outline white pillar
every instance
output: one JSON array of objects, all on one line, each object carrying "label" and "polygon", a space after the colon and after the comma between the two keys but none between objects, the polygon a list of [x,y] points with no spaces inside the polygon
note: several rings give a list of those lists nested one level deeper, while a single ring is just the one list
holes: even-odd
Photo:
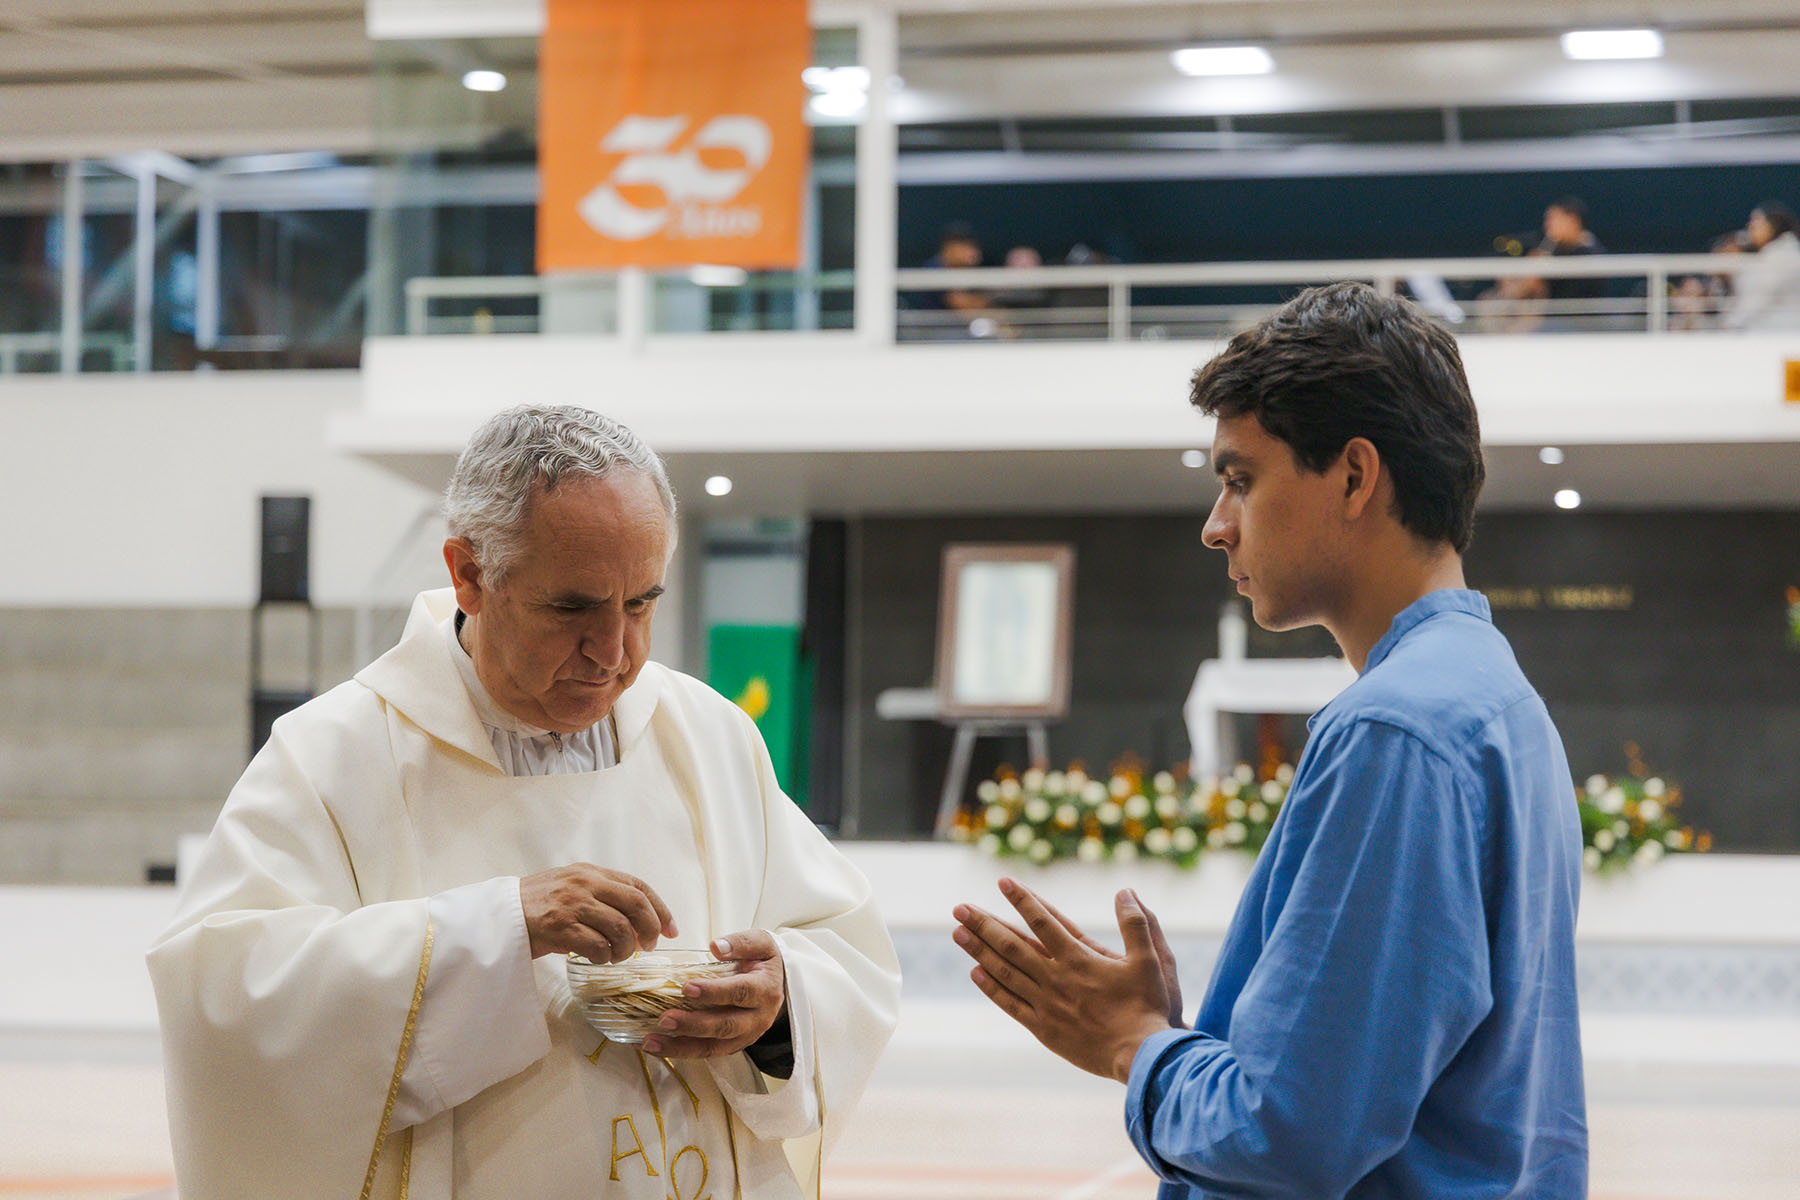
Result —
[{"label": "white pillar", "polygon": [[858,25],[859,62],[869,71],[870,85],[867,108],[856,138],[856,200],[855,327],[860,338],[873,345],[891,345],[895,336],[896,305],[895,282],[897,243],[897,136],[891,113],[892,82],[897,72],[897,17],[891,9],[869,9],[862,15]]},{"label": "white pillar", "polygon": [[84,246],[84,161],[75,158],[66,164],[62,205],[60,327],[60,368],[64,374],[79,372],[83,322],[82,291]]},{"label": "white pillar", "polygon": [[617,333],[622,342],[631,349],[640,349],[649,331],[650,297],[650,279],[642,267],[624,267],[617,274]]},{"label": "white pillar", "polygon": [[821,295],[816,278],[820,262],[820,226],[817,181],[809,177],[803,189],[801,235],[801,255],[797,273],[802,281],[796,284],[794,298],[794,327],[796,331],[815,331],[819,328]]},{"label": "white pillar", "polygon": [[218,343],[221,315],[220,239],[220,211],[213,179],[209,177],[201,182],[196,231],[196,287],[195,342],[199,349],[213,349]]},{"label": "white pillar", "polygon": [[133,338],[135,369],[140,372],[150,371],[152,344],[152,311],[154,299],[154,273],[156,249],[156,174],[148,164],[140,163],[135,167],[137,187],[134,242],[133,299]]}]

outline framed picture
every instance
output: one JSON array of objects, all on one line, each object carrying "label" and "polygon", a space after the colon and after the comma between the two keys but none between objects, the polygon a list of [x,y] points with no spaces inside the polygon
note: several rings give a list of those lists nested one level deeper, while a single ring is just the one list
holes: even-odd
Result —
[{"label": "framed picture", "polygon": [[1066,715],[1069,699],[1074,550],[1069,544],[953,544],[945,548],[941,581],[936,678],[940,712],[944,719],[1039,719]]}]

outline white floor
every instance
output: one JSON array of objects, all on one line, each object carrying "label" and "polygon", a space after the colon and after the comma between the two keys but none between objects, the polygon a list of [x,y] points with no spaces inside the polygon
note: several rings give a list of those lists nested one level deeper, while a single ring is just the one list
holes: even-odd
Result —
[{"label": "white floor", "polygon": [[[1133,1154],[1121,1128],[1120,1088],[1074,1071],[1010,1037],[973,1037],[958,1045],[902,1036],[826,1169],[827,1200],[1119,1200],[1152,1196],[1155,1181]],[[1659,1065],[1602,1064],[1590,1069],[1593,1200],[1791,1200],[1800,1195],[1800,1072],[1788,1065],[1684,1066],[1665,1062]],[[4,1200],[111,1200],[167,1194],[172,1182],[160,1072],[154,1043],[143,1037],[0,1040],[0,1194]],[[990,1028],[984,1015],[970,1005],[967,1028],[978,1034]]]}]

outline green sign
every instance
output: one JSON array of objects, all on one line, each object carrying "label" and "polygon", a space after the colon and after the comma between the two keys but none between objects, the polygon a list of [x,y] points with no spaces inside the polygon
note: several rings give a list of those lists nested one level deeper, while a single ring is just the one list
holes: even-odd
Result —
[{"label": "green sign", "polygon": [[800,656],[800,629],[796,626],[754,625],[714,625],[708,631],[708,683],[747,712],[756,723],[768,747],[780,786],[804,808],[808,749],[806,714],[809,696]]}]

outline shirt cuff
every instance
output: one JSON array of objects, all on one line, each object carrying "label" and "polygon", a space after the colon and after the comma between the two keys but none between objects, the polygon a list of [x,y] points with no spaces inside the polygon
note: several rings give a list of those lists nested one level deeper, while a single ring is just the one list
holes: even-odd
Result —
[{"label": "shirt cuff", "polygon": [[550,1051],[549,1034],[534,976],[517,877],[505,876],[449,890],[430,898],[428,909],[436,942],[410,1056],[403,1074],[393,1119],[394,1129],[419,1124],[526,1068]]},{"label": "shirt cuff", "polygon": [[1152,1035],[1142,1042],[1134,1056],[1128,1078],[1125,1105],[1125,1122],[1128,1135],[1140,1156],[1163,1179],[1173,1178],[1173,1170],[1155,1150],[1152,1141],[1156,1110],[1162,1099],[1162,1088],[1158,1075],[1163,1063],[1188,1043],[1207,1039],[1206,1035],[1193,1030],[1172,1028]]},{"label": "shirt cuff", "polygon": [[751,1132],[761,1140],[800,1138],[819,1129],[819,1113],[813,1043],[814,1029],[802,976],[795,968],[793,959],[783,954],[783,965],[786,978],[788,1019],[793,1056],[792,1073],[787,1079],[771,1078],[757,1069],[747,1053],[708,1060],[723,1096]]}]

